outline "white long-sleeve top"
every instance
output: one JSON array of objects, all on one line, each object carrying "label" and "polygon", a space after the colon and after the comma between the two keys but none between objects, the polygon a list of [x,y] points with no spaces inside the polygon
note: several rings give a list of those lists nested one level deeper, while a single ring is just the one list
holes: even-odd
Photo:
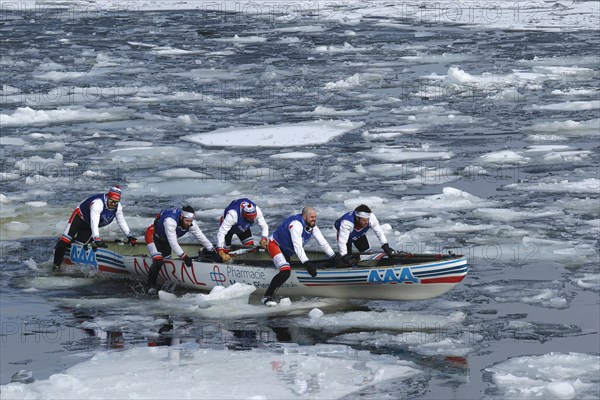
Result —
[{"label": "white long-sleeve top", "polygon": [[[90,203],[90,225],[92,234],[92,238],[99,238],[99,228],[100,218],[101,214],[104,209],[104,203],[102,199],[96,199]],[[127,223],[124,217],[121,204],[119,202],[117,205],[117,209],[115,213],[115,217],[118,224],[123,233],[127,236],[131,236],[131,233]]]},{"label": "white long-sleeve top", "polygon": [[[338,231],[337,246],[338,244],[338,251],[341,256],[347,255],[347,244],[349,240],[350,236],[355,229],[354,223],[350,221],[346,220],[342,220],[340,224],[340,228]],[[369,220],[369,228],[373,230],[373,231],[382,245],[388,242],[386,237],[381,227],[379,222],[374,213],[371,213]]]},{"label": "white long-sleeve top", "polygon": [[[168,242],[171,248],[177,255],[177,256],[181,257],[186,253],[179,244],[176,232],[177,226],[177,222],[172,218],[165,218],[163,225],[164,227]],[[202,246],[210,251],[212,251],[214,248],[212,244],[206,237],[202,232],[194,220],[191,226],[188,231],[190,233],[199,241]]]},{"label": "white long-sleeve top", "polygon": [[[239,215],[236,210],[229,210],[225,216],[223,220],[217,233],[217,248],[225,248],[225,237],[227,233],[231,230],[231,228],[238,224]],[[260,208],[256,205],[256,211],[257,215],[255,220],[261,229],[261,233],[262,237],[268,238],[269,234],[269,229],[263,214]]]},{"label": "white long-sleeve top", "polygon": [[[304,228],[300,221],[292,221],[289,227],[291,237],[294,250],[296,254],[302,263],[304,263],[309,260],[304,250],[304,246],[302,237],[302,233]],[[335,253],[324,237],[320,230],[316,225],[312,229],[313,236],[319,245],[325,252],[329,257],[333,257]]]}]

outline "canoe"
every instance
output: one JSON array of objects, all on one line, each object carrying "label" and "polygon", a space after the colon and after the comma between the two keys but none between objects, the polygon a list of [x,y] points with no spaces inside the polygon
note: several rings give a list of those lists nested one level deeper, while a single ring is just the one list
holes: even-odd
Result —
[{"label": "canoe", "polygon": [[[290,278],[277,292],[277,296],[309,296],[351,299],[398,300],[420,300],[433,298],[448,292],[464,279],[468,271],[467,258],[461,255],[449,254],[413,254],[401,253],[390,258],[384,253],[361,253],[353,267],[338,268],[320,252],[307,251],[307,255],[318,269],[317,277],[311,277],[298,261],[291,261],[292,271]],[[186,267],[181,259],[166,260],[160,273],[158,283],[176,284],[178,288],[205,291],[209,291],[218,286],[227,287],[238,282],[256,286],[256,294],[263,294],[277,271],[267,253],[258,248],[253,250],[241,248],[233,251],[234,258],[228,263],[215,262],[198,256],[191,267]],[[133,247],[112,242],[108,248],[94,251],[88,246],[73,244],[63,264],[93,269],[104,275],[127,277],[145,283],[152,260],[144,244]],[[195,254],[198,246],[182,245],[187,254]]]}]

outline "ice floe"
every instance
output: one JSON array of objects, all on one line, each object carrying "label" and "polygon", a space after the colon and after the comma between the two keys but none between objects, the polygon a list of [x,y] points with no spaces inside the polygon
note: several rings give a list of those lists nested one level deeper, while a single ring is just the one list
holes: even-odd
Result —
[{"label": "ice floe", "polygon": [[532,399],[536,398],[553,399],[594,398],[598,393],[600,365],[600,359],[598,355],[575,353],[549,353],[541,355],[523,356],[515,357],[485,369],[492,374],[491,380],[500,391],[502,397],[507,398]]},{"label": "ice floe", "polygon": [[[73,399],[90,398],[141,398],[158,397],[164,399],[196,398],[200,392],[205,397],[215,399],[249,398],[256,399],[294,399],[300,396],[310,398],[339,398],[368,386],[391,379],[400,380],[408,379],[422,373],[414,364],[389,357],[371,355],[366,352],[360,352],[343,345],[288,346],[279,351],[272,351],[256,349],[244,352],[204,348],[195,343],[185,343],[169,347],[142,347],[112,352],[99,352],[89,360],[76,365],[47,379],[28,384],[12,383],[2,386],[2,399],[51,398]],[[224,376],[229,376],[228,385],[214,384],[222,381]],[[156,379],[157,373],[162,379]]]},{"label": "ice floe", "polygon": [[206,146],[249,148],[311,146],[327,143],[334,138],[342,135],[347,132],[362,126],[362,123],[346,121],[316,121],[303,123],[276,125],[219,129],[215,131],[188,136],[183,139]]}]

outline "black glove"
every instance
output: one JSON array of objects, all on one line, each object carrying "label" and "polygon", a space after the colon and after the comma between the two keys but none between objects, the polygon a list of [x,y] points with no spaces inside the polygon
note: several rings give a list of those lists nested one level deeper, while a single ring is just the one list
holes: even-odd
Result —
[{"label": "black glove", "polygon": [[317,269],[315,265],[309,261],[307,261],[304,263],[303,264],[308,272],[312,277],[316,277],[317,275]]},{"label": "black glove", "polygon": [[137,244],[137,240],[133,235],[132,237],[131,235],[127,237],[128,243],[128,244],[132,246],[136,246]]},{"label": "black glove", "polygon": [[214,247],[212,250],[210,250],[206,248],[202,248],[198,253],[200,256],[209,259],[214,262],[222,262],[221,258]]},{"label": "black glove", "polygon": [[185,254],[181,257],[187,267],[192,267],[193,265],[193,261],[188,255],[184,253]]},{"label": "black glove", "polygon": [[386,244],[382,245],[382,248],[384,251],[388,256],[388,257],[392,257],[394,255],[395,251],[394,249],[390,248],[388,243],[384,243]]},{"label": "black glove", "polygon": [[106,243],[99,238],[97,238],[93,240],[92,246],[92,250],[95,251],[99,248],[106,248],[108,247]]},{"label": "black glove", "polygon": [[348,253],[342,257],[341,258],[342,262],[344,267],[348,267],[352,265],[353,263],[352,255]]}]

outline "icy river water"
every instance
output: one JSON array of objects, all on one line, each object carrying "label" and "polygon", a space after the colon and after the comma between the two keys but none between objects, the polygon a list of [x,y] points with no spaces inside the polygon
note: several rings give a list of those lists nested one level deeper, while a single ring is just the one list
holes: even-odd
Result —
[{"label": "icy river water", "polygon": [[[390,2],[323,4],[301,2],[293,11],[258,2],[181,2],[168,9],[130,2],[130,7],[77,8],[60,3],[2,2],[0,74],[2,82],[0,201],[1,398],[87,398],[394,399],[598,398],[600,394],[600,275],[598,239],[600,231],[598,10],[593,3],[502,3],[506,18],[464,2],[460,20],[456,8],[440,10]],[[309,203],[318,209],[318,224],[331,244],[335,242],[334,220],[361,203],[369,204],[376,213],[393,248],[411,252],[454,252],[468,255],[470,270],[465,280],[447,294],[431,300],[408,302],[292,298],[289,308],[274,312],[260,305],[255,295],[241,299],[234,290],[207,304],[205,294],[177,292],[178,300],[167,302],[142,295],[141,283],[103,278],[84,271],[75,274],[50,272],[53,247],[73,208],[86,197],[116,184],[122,185],[125,217],[138,238],[159,209],[192,204],[203,232],[215,242],[219,216],[230,201],[243,196],[255,200],[263,210],[271,231],[287,216]],[[115,223],[102,230],[107,238],[123,237]],[[580,13],[580,24],[567,25],[573,13]],[[369,236],[373,248],[379,248],[376,236]]]}]

